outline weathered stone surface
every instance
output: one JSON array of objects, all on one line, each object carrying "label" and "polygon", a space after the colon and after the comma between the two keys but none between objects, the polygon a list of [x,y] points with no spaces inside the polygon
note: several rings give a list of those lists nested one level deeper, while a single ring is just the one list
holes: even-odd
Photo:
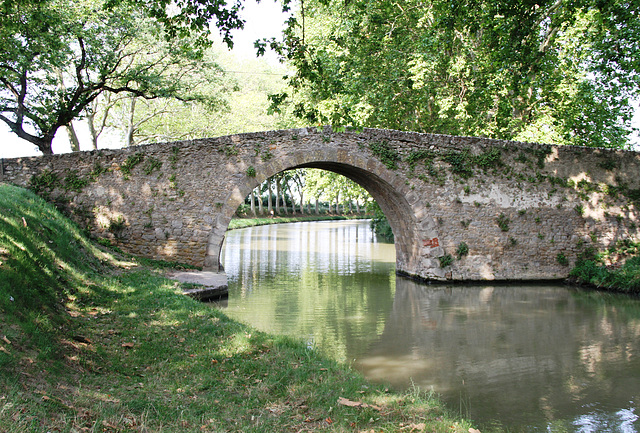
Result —
[{"label": "weathered stone surface", "polygon": [[[224,233],[236,209],[255,186],[280,171],[298,167],[316,167],[338,172],[361,184],[374,196],[387,216],[396,237],[397,271],[421,278],[463,280],[552,279],[565,277],[574,262],[587,247],[602,249],[622,239],[639,240],[640,154],[634,152],[531,144],[497,140],[369,129],[359,132],[334,133],[329,129],[307,128],[149,145],[119,150],[106,150],[42,157],[2,160],[1,180],[24,186],[34,185],[96,236],[112,238],[123,250],[155,258],[180,261],[217,269]],[[382,142],[399,157],[397,169],[390,169],[375,148]],[[458,171],[447,155],[467,155],[466,171]],[[477,158],[497,152],[500,164],[484,164]],[[457,258],[456,252],[462,242],[468,244],[468,255]],[[453,255],[453,263],[441,269],[439,257]],[[140,160],[127,174],[127,161]],[[79,187],[73,184],[73,177],[87,182]],[[48,171],[51,184],[41,182]],[[255,169],[255,178],[247,174],[249,167]]]}]

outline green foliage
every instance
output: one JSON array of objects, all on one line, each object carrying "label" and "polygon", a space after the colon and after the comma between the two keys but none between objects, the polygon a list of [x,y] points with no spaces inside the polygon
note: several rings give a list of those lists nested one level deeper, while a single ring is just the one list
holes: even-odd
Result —
[{"label": "green foliage", "polygon": [[81,192],[84,187],[88,185],[89,181],[87,179],[83,179],[78,176],[78,170],[70,170],[64,180],[64,190],[69,191]]},{"label": "green foliage", "polygon": [[38,175],[34,175],[30,178],[29,183],[29,188],[35,192],[39,194],[45,192],[53,190],[58,184],[58,175],[50,170],[45,169]]},{"label": "green foliage", "polygon": [[119,215],[109,220],[109,223],[107,227],[107,230],[111,232],[111,233],[118,234],[124,229],[126,225],[126,221],[122,215]]},{"label": "green foliage", "polygon": [[556,262],[562,266],[568,266],[569,264],[568,258],[563,254],[565,253],[558,253],[556,256]]},{"label": "green foliage", "polygon": [[433,161],[436,157],[437,153],[432,150],[419,150],[415,151],[411,151],[407,156],[405,160],[409,163],[410,170],[414,170],[416,164],[420,161],[425,160],[426,166],[432,165]]},{"label": "green foliage", "polygon": [[449,151],[442,156],[442,159],[451,165],[451,172],[465,179],[470,178],[473,174],[472,158],[469,149],[465,149],[462,151]]},{"label": "green foliage", "polygon": [[394,240],[394,235],[387,218],[382,211],[376,201],[370,203],[368,207],[368,211],[373,213],[373,217],[371,219],[370,225],[373,231],[378,235],[391,242]]},{"label": "green foliage", "polygon": [[93,169],[90,174],[90,178],[94,181],[96,181],[100,175],[109,171],[108,168],[103,167],[98,161],[95,161],[94,164]]},{"label": "green foliage", "polygon": [[510,219],[503,213],[502,213],[497,217],[496,221],[496,225],[497,224],[501,231],[505,232],[509,231],[509,227]]},{"label": "green foliage", "polygon": [[[283,91],[273,98],[274,109],[289,104],[295,106],[295,115],[309,123],[376,127],[455,135],[481,136],[535,142],[610,147],[626,147],[633,128],[630,121],[634,111],[630,102],[640,87],[640,65],[634,61],[640,42],[640,18],[626,2],[615,0],[605,2],[590,0],[559,5],[555,2],[460,1],[454,4],[447,0],[403,0],[399,2],[356,0],[347,2],[307,0],[303,11],[290,20],[282,41],[263,41],[257,45],[264,50],[268,44],[296,69],[288,78],[291,91]],[[545,163],[537,154],[538,168]]]},{"label": "green foliage", "polygon": [[177,166],[178,158],[180,150],[180,146],[172,146],[171,153],[170,157],[169,155],[169,160],[171,164],[171,168],[176,170]]},{"label": "green foliage", "polygon": [[145,175],[149,175],[153,173],[153,171],[158,170],[162,167],[162,162],[155,158],[151,157],[150,157],[145,165],[143,170],[145,174]]},{"label": "green foliage", "polygon": [[453,258],[450,254],[446,254],[438,258],[440,265],[441,268],[444,268],[450,266],[453,262]]},{"label": "green foliage", "polygon": [[222,3],[203,5],[196,1],[187,1],[171,7],[171,18],[168,14],[167,1],[145,2],[135,0],[29,0],[3,2],[0,19],[0,82],[0,117],[16,134],[35,145],[45,154],[52,154],[51,143],[58,129],[78,118],[85,110],[95,114],[95,103],[114,94],[138,97],[143,100],[162,99],[178,99],[183,102],[198,102],[211,107],[220,106],[221,87],[212,89],[204,84],[220,82],[218,67],[203,57],[203,44],[209,31],[208,24],[199,21],[205,17],[218,17],[217,25],[226,33],[233,28],[241,27],[236,7],[228,8]]},{"label": "green foliage", "polygon": [[255,177],[256,175],[256,171],[254,167],[253,166],[249,166],[246,171],[246,175],[249,177]]},{"label": "green foliage", "polygon": [[578,282],[599,288],[636,294],[640,293],[640,256],[636,256],[627,259],[621,267],[617,268],[610,268],[601,264],[596,260],[582,260],[577,263],[574,269],[570,272],[570,276]]},{"label": "green foliage", "polygon": [[486,170],[492,168],[498,168],[504,165],[504,164],[501,158],[501,151],[495,147],[491,149],[487,150],[482,153],[474,158],[476,164],[480,169]]},{"label": "green foliage", "polygon": [[139,152],[132,155],[128,156],[124,163],[121,164],[120,168],[122,173],[126,176],[130,176],[133,169],[144,160],[144,154]]},{"label": "green foliage", "polygon": [[368,146],[374,155],[389,169],[394,170],[398,168],[398,163],[401,159],[400,155],[395,149],[390,146],[388,142],[370,142]]},{"label": "green foliage", "polygon": [[456,251],[456,255],[459,261],[463,256],[467,256],[469,252],[469,248],[467,244],[463,241],[458,244]]}]

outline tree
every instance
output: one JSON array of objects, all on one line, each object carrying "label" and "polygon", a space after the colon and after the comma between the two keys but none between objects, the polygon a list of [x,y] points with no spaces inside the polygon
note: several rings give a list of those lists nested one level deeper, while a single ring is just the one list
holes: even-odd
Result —
[{"label": "tree", "polygon": [[0,118],[20,137],[34,144],[45,154],[50,154],[52,139],[59,128],[68,125],[104,93],[127,94],[147,99],[165,98],[212,103],[211,96],[201,93],[198,86],[202,77],[194,72],[203,70],[203,51],[208,33],[208,20],[214,17],[227,43],[231,45],[230,29],[242,27],[242,23],[237,15],[241,3],[226,7],[226,2],[197,0],[181,0],[174,3],[173,12],[168,8],[170,1],[122,0],[19,0],[5,0],[0,7]]},{"label": "tree", "polygon": [[640,61],[637,55],[640,49],[640,1],[558,0],[527,1],[447,0],[304,0],[297,16],[291,19],[282,41],[262,41],[256,45],[263,51],[268,44],[296,68],[289,78],[290,90],[271,96],[274,110],[291,104],[298,116],[312,123],[391,128],[458,135],[475,135],[496,138],[611,147],[626,147],[632,129],[630,122],[633,112],[630,101],[640,90]]}]

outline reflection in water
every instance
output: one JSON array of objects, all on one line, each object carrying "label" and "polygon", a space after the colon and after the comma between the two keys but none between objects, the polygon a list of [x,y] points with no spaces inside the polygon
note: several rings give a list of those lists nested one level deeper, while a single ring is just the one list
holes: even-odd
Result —
[{"label": "reflection in water", "polygon": [[228,232],[223,251],[223,261],[229,284],[228,314],[265,331],[300,337],[340,361],[351,361],[347,349],[363,352],[382,331],[392,305],[395,276],[395,249],[393,244],[377,242],[366,221],[353,221],[296,223],[255,227]]},{"label": "reflection in water", "polygon": [[229,280],[228,314],[266,331],[302,337],[337,359],[350,361],[370,379],[389,382],[400,389],[415,385],[440,392],[451,407],[488,426],[495,420],[513,431],[592,432],[639,432],[640,424],[640,300],[577,292],[561,286],[427,286],[394,276],[394,245],[376,242],[365,221],[290,224],[237,230],[227,233],[224,261]]},{"label": "reflection in water", "polygon": [[554,424],[559,432],[568,427],[582,432],[605,431],[611,425],[621,426],[616,431],[635,431],[640,393],[640,302],[628,308],[596,302],[591,298],[561,287],[528,286],[514,287],[426,286],[398,278],[393,308],[380,339],[355,364],[369,377],[383,378],[399,388],[406,388],[413,383],[424,389],[433,389],[441,393],[451,407],[459,407],[463,413],[486,423],[495,418],[511,428],[528,426],[527,430]]}]

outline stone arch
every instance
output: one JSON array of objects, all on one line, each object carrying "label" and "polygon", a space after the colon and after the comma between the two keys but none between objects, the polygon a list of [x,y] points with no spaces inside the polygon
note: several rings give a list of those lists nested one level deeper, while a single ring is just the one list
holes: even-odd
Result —
[{"label": "stone arch", "polygon": [[388,219],[395,238],[396,254],[396,270],[407,275],[430,275],[442,277],[438,260],[429,260],[424,257],[442,255],[441,249],[433,249],[425,246],[425,241],[438,237],[433,219],[426,211],[419,198],[406,184],[403,177],[390,170],[377,160],[347,153],[338,155],[334,148],[325,148],[312,153],[296,152],[285,157],[255,166],[256,176],[239,179],[229,194],[223,210],[219,216],[209,238],[205,263],[205,269],[220,270],[220,255],[226,230],[235,212],[252,190],[266,179],[283,171],[299,168],[315,168],[331,171],[347,177],[365,188],[377,202]]}]

